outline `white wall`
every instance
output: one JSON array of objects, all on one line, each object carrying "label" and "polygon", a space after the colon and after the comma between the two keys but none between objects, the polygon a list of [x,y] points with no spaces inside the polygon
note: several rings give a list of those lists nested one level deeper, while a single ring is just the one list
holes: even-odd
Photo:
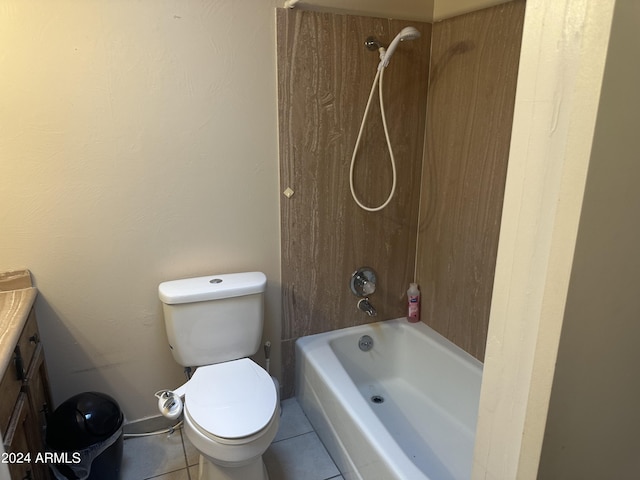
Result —
[{"label": "white wall", "polygon": [[130,420],[156,414],[153,393],[160,388],[177,386],[184,377],[168,351],[157,287],[161,281],[195,275],[262,269],[268,277],[266,338],[274,340],[272,370],[279,372],[280,294],[276,74],[275,69],[275,1],[256,0],[168,1],[3,1],[0,5],[0,227],[0,269],[31,268],[40,294],[37,307],[56,404],[77,392],[93,389],[114,395]]},{"label": "white wall", "polygon": [[572,479],[635,478],[640,470],[638,427],[640,423],[640,383],[638,379],[640,324],[640,256],[637,249],[640,244],[640,169],[638,139],[640,120],[640,57],[634,53],[638,43],[638,27],[640,23],[640,4],[635,0],[617,0],[614,15],[594,140],[564,320],[540,466],[540,479]]}]

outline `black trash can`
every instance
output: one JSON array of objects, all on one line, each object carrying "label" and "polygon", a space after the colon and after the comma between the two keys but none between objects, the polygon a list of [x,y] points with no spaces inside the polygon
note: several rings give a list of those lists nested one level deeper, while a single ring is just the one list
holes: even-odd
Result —
[{"label": "black trash can", "polygon": [[47,423],[46,443],[49,451],[50,467],[56,479],[61,480],[119,480],[122,460],[123,444],[122,426],[123,422],[123,415],[116,401],[108,395],[97,392],[85,392],[72,397],[60,405],[50,417]]}]

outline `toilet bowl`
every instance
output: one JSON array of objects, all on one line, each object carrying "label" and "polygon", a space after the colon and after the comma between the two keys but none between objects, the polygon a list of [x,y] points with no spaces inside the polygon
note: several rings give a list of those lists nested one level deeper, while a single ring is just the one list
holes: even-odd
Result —
[{"label": "toilet bowl", "polygon": [[185,432],[187,437],[202,456],[200,464],[200,480],[267,480],[268,476],[262,462],[262,455],[271,443],[277,432],[279,423],[279,405],[277,392],[272,379],[265,370],[248,358],[200,367],[185,386],[184,416]]}]

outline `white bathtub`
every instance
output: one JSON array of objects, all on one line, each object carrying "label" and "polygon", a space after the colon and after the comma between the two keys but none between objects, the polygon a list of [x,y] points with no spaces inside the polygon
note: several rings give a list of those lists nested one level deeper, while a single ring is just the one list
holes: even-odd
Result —
[{"label": "white bathtub", "polygon": [[[411,324],[404,319],[397,319],[304,337],[296,341],[296,383],[298,400],[346,480],[463,480],[470,479],[482,370],[482,363],[450,342],[423,323]],[[370,351],[361,351],[358,344],[362,335],[369,335],[374,341]]]}]

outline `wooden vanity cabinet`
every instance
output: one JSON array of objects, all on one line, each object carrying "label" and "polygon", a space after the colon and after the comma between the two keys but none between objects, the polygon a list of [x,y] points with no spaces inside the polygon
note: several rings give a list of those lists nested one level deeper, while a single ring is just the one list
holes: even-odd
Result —
[{"label": "wooden vanity cabinet", "polygon": [[8,465],[12,480],[51,480],[50,472],[42,457],[45,450],[44,442],[47,416],[52,404],[43,350],[33,308],[32,308],[14,350],[12,359],[3,375],[0,385],[0,424],[5,452],[5,461]]}]

